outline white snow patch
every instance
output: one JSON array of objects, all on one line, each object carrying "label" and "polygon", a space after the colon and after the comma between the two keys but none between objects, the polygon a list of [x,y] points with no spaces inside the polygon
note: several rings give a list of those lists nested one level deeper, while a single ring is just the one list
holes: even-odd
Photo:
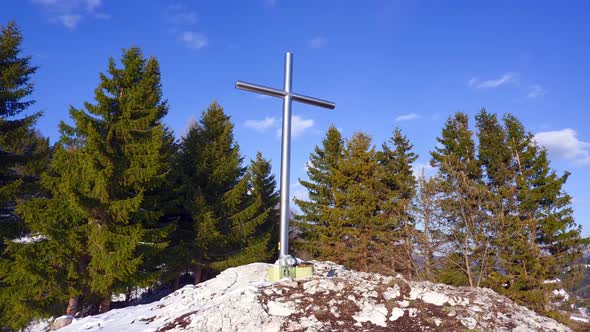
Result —
[{"label": "white snow patch", "polygon": [[441,293],[435,292],[427,292],[422,295],[422,301],[435,305],[440,306],[446,303],[449,299],[450,298],[446,295]]},{"label": "white snow patch", "polygon": [[276,316],[288,316],[292,314],[292,310],[286,305],[283,303],[281,303],[273,301],[269,301],[267,304],[269,314]]},{"label": "white snow patch", "polygon": [[569,300],[569,295],[566,290],[562,288],[563,289],[557,289],[553,290],[553,294],[562,298],[564,302]]},{"label": "white snow patch", "polygon": [[47,236],[41,235],[37,234],[39,235],[32,235],[34,236],[29,235],[21,237],[22,238],[13,239],[12,241],[13,243],[26,244],[36,243],[45,240],[49,239],[48,238]]},{"label": "white snow patch", "polygon": [[355,315],[353,315],[353,319],[358,322],[362,323],[363,322],[370,322],[374,324],[379,326],[386,327],[386,318],[388,311],[385,305],[374,305],[369,303],[365,303],[362,307],[360,312]]},{"label": "white snow patch", "polygon": [[587,317],[582,317],[575,315],[571,315],[570,318],[572,320],[586,323],[590,322],[590,319],[586,318]]},{"label": "white snow patch", "polygon": [[384,299],[388,301],[389,300],[394,299],[400,296],[401,294],[399,285],[395,284],[393,288],[389,288],[383,293]]},{"label": "white snow patch", "polygon": [[389,319],[390,321],[394,321],[403,316],[404,314],[404,310],[400,308],[396,307],[392,309],[391,315]]}]

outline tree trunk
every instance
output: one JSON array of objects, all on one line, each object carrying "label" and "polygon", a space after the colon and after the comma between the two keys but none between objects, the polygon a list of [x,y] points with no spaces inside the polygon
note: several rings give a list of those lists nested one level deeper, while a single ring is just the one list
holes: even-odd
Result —
[{"label": "tree trunk", "polygon": [[180,276],[178,276],[174,279],[173,286],[173,290],[176,290],[180,288]]},{"label": "tree trunk", "polygon": [[202,270],[203,272],[202,266],[198,265],[194,265],[193,268],[194,284],[197,284],[201,282],[202,276]]},{"label": "tree trunk", "polygon": [[464,261],[469,282],[470,287],[474,287],[473,279],[472,277],[470,264],[468,256],[467,248],[468,248],[467,238],[466,236],[464,242],[465,248],[463,251]]},{"label": "tree trunk", "polygon": [[110,310],[111,300],[109,297],[106,297],[102,299],[99,306],[99,311],[100,313],[104,313]]},{"label": "tree trunk", "polygon": [[431,250],[430,246],[429,227],[429,216],[425,216],[424,219],[424,255],[425,261],[424,265],[426,277],[427,280],[432,281],[431,274]]},{"label": "tree trunk", "polygon": [[76,297],[70,297],[68,301],[68,305],[65,312],[66,315],[75,316],[78,310],[78,306],[80,297],[78,296],[74,296]]}]

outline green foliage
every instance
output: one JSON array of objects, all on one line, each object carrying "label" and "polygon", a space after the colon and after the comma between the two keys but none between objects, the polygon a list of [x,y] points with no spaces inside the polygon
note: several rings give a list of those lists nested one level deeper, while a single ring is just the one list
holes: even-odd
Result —
[{"label": "green foliage", "polygon": [[328,222],[329,218],[329,209],[334,207],[334,172],[337,168],[343,153],[343,142],[341,134],[336,127],[332,125],[328,130],[321,147],[316,146],[313,153],[310,156],[307,169],[308,180],[299,180],[300,184],[308,190],[308,199],[304,200],[295,198],[295,203],[300,208],[301,214],[295,216],[295,225],[301,233],[298,240],[294,241],[294,246],[297,251],[305,256],[307,252],[312,256],[318,259],[328,259],[329,254],[324,252],[323,241],[319,234],[326,233],[331,226]]},{"label": "green foliage", "polygon": [[452,261],[446,267],[459,270],[452,274],[462,273],[466,274],[470,286],[479,286],[486,276],[490,267],[491,253],[489,249],[491,240],[490,233],[492,228],[491,217],[485,213],[484,206],[489,200],[489,192],[482,182],[482,172],[480,162],[475,155],[475,143],[468,122],[468,117],[462,113],[458,113],[448,119],[438,140],[439,144],[432,153],[431,165],[438,168],[437,183],[437,197],[444,221],[443,229],[449,243],[450,254],[446,258]]},{"label": "green foliage", "polygon": [[580,228],[572,218],[571,197],[562,189],[570,173],[559,176],[550,167],[546,151],[537,145],[532,136],[514,116],[506,115],[501,124],[495,115],[483,110],[476,115],[478,134],[477,156],[466,115],[459,113],[448,120],[439,140],[440,145],[432,154],[432,165],[438,167],[438,189],[435,197],[444,215],[445,222],[441,228],[446,234],[452,248],[438,274],[441,281],[459,285],[466,279],[469,285],[490,287],[541,313],[546,312],[549,300],[550,285],[543,284],[543,280],[559,278],[565,286],[573,284],[582,275],[576,265],[588,244],[588,240],[581,237]]},{"label": "green foliage", "polygon": [[415,228],[415,220],[413,210],[413,202],[417,187],[417,182],[412,169],[412,165],[418,157],[412,150],[413,146],[397,127],[389,141],[390,145],[384,143],[381,150],[378,154],[379,165],[384,169],[381,181],[385,186],[386,202],[382,205],[382,210],[389,223],[388,237],[390,258],[393,270],[404,273],[410,277],[415,274],[417,267],[413,259],[413,243],[417,234]]},{"label": "green foliage", "polygon": [[0,278],[3,286],[0,292],[0,309],[3,313],[0,324],[15,329],[23,328],[32,320],[63,314],[67,300],[71,297],[82,295],[87,283],[87,277],[80,260],[76,259],[83,256],[85,248],[84,219],[75,213],[60,199],[36,199],[19,204],[18,212],[31,232],[30,243],[10,242],[5,252],[7,258],[0,260]]},{"label": "green foliage", "polygon": [[100,74],[101,82],[95,92],[96,104],[86,103],[85,110],[72,108],[69,112],[76,126],[70,127],[62,123],[63,142],[72,148],[78,156],[80,167],[69,188],[72,204],[87,216],[88,240],[90,287],[93,291],[108,298],[115,287],[125,284],[139,269],[144,258],[140,253],[143,246],[163,245],[147,237],[147,229],[160,216],[160,212],[143,203],[145,195],[162,184],[169,168],[166,151],[167,147],[167,131],[161,121],[167,112],[166,102],[162,100],[159,65],[154,58],[145,59],[136,47],[122,52],[122,68],[117,68],[114,59],[109,60],[108,75]]},{"label": "green foliage", "polygon": [[[189,129],[185,137],[181,140],[177,159],[178,171],[178,187],[179,203],[184,213],[173,243],[182,243],[183,248],[191,252],[191,265],[199,270],[203,268],[218,271],[229,267],[257,261],[269,261],[274,254],[272,241],[276,240],[276,206],[278,199],[276,192],[276,182],[270,172],[270,165],[259,153],[248,169],[242,167],[242,158],[239,153],[239,147],[233,137],[233,124],[218,103],[213,102],[202,115],[200,121]],[[187,238],[191,233],[193,237],[192,241]],[[183,256],[183,262],[187,264],[187,258]],[[183,263],[177,267],[182,269]],[[191,227],[187,227],[190,221]]]},{"label": "green foliage", "polygon": [[383,175],[383,168],[379,165],[376,150],[371,144],[371,138],[362,133],[358,133],[346,142],[346,146],[333,174],[334,196],[334,206],[328,209],[328,227],[320,233],[322,244],[329,259],[358,270],[367,271],[383,270],[384,253],[388,245],[389,221],[385,214],[381,213],[386,197],[385,184],[380,180]]},{"label": "green foliage", "polygon": [[5,26],[0,26],[0,253],[4,248],[4,238],[12,238],[24,232],[23,224],[14,213],[14,209],[17,199],[24,198],[35,194],[39,189],[37,184],[39,175],[47,165],[49,154],[49,145],[47,140],[42,138],[32,127],[42,113],[37,113],[19,118],[17,117],[35,103],[30,98],[34,88],[31,78],[38,68],[32,65],[30,56],[22,56],[22,34],[14,22],[10,22]]},{"label": "green foliage", "polygon": [[[108,77],[102,74],[100,84],[95,93],[96,104],[86,103],[83,110],[71,108],[70,113],[75,126],[61,125],[62,139],[56,147],[49,169],[42,177],[43,188],[50,194],[48,198],[38,198],[20,203],[17,210],[32,235],[39,235],[43,241],[27,244],[11,243],[6,252],[7,258],[1,262],[5,267],[1,280],[6,287],[0,296],[14,327],[24,324],[30,319],[57,314],[64,311],[66,302],[74,298],[102,298],[102,310],[107,310],[112,292],[129,286],[144,285],[157,279],[156,257],[164,247],[168,229],[158,224],[161,213],[156,205],[158,189],[162,184],[169,169],[171,135],[160,121],[167,112],[166,102],[161,100],[160,74],[157,61],[153,58],[145,59],[137,48],[123,51],[122,68],[117,68],[112,58],[109,64]],[[19,283],[27,285],[18,291]],[[77,308],[67,308],[75,313]]]}]

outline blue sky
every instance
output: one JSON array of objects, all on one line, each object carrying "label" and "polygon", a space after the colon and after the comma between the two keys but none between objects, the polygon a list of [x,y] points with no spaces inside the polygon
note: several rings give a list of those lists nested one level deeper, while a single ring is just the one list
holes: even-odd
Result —
[{"label": "blue sky", "polygon": [[293,91],[337,102],[336,110],[330,111],[300,104],[294,104],[294,136],[292,151],[292,191],[299,196],[302,192],[296,178],[305,176],[305,163],[314,146],[320,142],[328,126],[333,123],[347,136],[361,130],[370,134],[379,146],[397,125],[408,135],[420,156],[416,168],[427,164],[431,150],[446,118],[458,110],[472,115],[485,106],[490,112],[515,114],[549,151],[555,170],[573,172],[566,189],[574,198],[575,215],[586,236],[590,235],[590,135],[588,128],[590,96],[590,4],[582,1],[567,2],[567,7],[548,1],[467,1],[441,2],[409,1],[293,1],[279,0],[225,1],[5,0],[0,5],[0,24],[14,18],[24,33],[24,49],[41,68],[36,76],[35,105],[31,111],[43,110],[45,114],[37,126],[54,143],[58,136],[57,123],[68,117],[68,106],[80,107],[84,101],[92,101],[99,73],[105,71],[108,57],[120,58],[121,49],[139,45],[146,55],[156,55],[161,65],[164,94],[171,106],[166,122],[180,137],[192,119],[197,118],[214,98],[222,104],[236,125],[236,136],[248,161],[259,150],[272,161],[275,172],[279,170],[280,142],[276,132],[280,125],[281,101],[237,90],[233,87],[237,79],[282,88],[284,51],[294,52]]}]

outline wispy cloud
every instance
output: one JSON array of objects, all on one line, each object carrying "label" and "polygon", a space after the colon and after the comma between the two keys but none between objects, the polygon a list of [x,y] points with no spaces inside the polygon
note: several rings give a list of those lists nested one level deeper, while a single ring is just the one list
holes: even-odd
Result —
[{"label": "wispy cloud", "polygon": [[177,3],[168,7],[165,14],[167,23],[172,27],[172,31],[176,35],[176,39],[187,47],[196,50],[204,48],[208,45],[208,39],[205,34],[199,32],[195,32],[192,26],[198,22],[198,17],[196,12],[187,6],[181,3]]},{"label": "wispy cloud", "polygon": [[267,7],[275,8],[274,7],[276,6],[277,0],[264,0]]},{"label": "wispy cloud", "polygon": [[528,94],[527,97],[532,99],[544,96],[546,94],[546,90],[540,85],[536,84],[532,86],[531,86]]},{"label": "wispy cloud", "polygon": [[292,124],[291,132],[292,136],[297,137],[299,136],[308,129],[313,127],[315,123],[313,119],[305,119],[299,116],[293,116],[291,126]]},{"label": "wispy cloud", "polygon": [[169,6],[166,12],[166,17],[169,23],[177,25],[193,25],[197,23],[198,19],[197,13],[189,8],[185,5],[180,3]]},{"label": "wispy cloud", "polygon": [[508,72],[504,74],[498,79],[484,80],[483,81],[476,77],[471,78],[468,82],[468,86],[475,88],[496,88],[505,85],[509,83],[515,82],[517,76],[513,73]]},{"label": "wispy cloud", "polygon": [[576,131],[570,128],[560,130],[540,132],[535,135],[534,138],[537,143],[545,147],[550,154],[555,157],[564,159],[576,166],[590,166],[590,142],[585,142],[578,139]]},{"label": "wispy cloud", "polygon": [[[297,137],[301,135],[306,131],[311,128],[315,125],[315,121],[312,119],[305,119],[297,115],[293,115],[291,121],[291,137]],[[276,128],[276,136],[281,138],[282,132],[282,128]]]},{"label": "wispy cloud", "polygon": [[200,33],[189,31],[185,31],[179,34],[178,40],[184,44],[188,47],[194,49],[200,49],[208,45],[208,41],[206,37],[206,36]]},{"label": "wispy cloud", "polygon": [[325,45],[327,41],[324,37],[318,36],[309,41],[308,46],[311,48],[317,49],[321,48]]},{"label": "wispy cloud", "polygon": [[56,17],[56,20],[60,22],[62,24],[69,29],[75,29],[78,25],[81,19],[81,15],[73,14],[69,14],[65,15],[61,15]]},{"label": "wispy cloud", "polygon": [[249,120],[245,121],[244,126],[250,128],[251,128],[260,132],[263,132],[270,128],[274,127],[276,123],[276,118],[272,117],[266,117],[265,119],[261,120]]},{"label": "wispy cloud", "polygon": [[110,19],[110,15],[105,13],[96,13],[96,11],[102,4],[102,0],[32,0],[33,3],[43,8],[48,16],[50,21],[61,24],[70,30],[74,30],[84,18],[89,17],[99,19],[101,20]]},{"label": "wispy cloud", "polygon": [[421,118],[421,116],[415,113],[407,113],[409,114],[404,114],[396,117],[395,120],[397,122],[408,121],[415,120]]},{"label": "wispy cloud", "polygon": [[[248,120],[244,122],[244,126],[255,130],[260,132],[264,132],[271,128],[276,128],[275,132],[276,136],[280,138],[282,133],[281,120],[274,117],[267,117],[261,120]],[[311,128],[315,125],[315,121],[312,119],[305,119],[297,115],[293,115],[291,121],[291,137],[297,137],[301,135],[306,131]]]}]

